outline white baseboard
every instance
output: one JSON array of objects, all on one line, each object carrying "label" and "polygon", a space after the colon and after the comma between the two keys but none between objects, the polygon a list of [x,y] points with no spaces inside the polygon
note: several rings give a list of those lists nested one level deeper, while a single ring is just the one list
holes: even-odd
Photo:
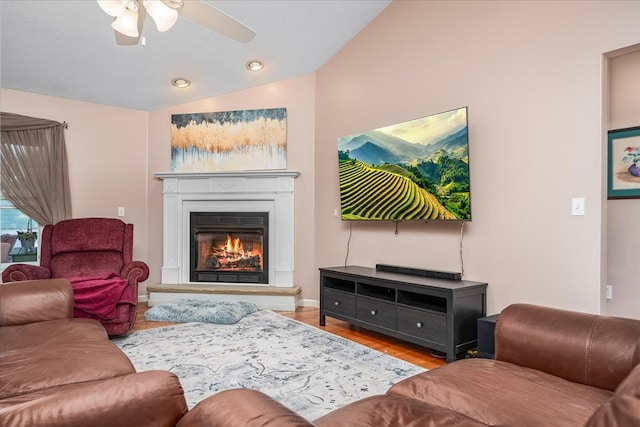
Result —
[{"label": "white baseboard", "polygon": [[319,301],[314,299],[300,299],[299,302],[299,306],[304,307],[312,307],[319,308]]}]

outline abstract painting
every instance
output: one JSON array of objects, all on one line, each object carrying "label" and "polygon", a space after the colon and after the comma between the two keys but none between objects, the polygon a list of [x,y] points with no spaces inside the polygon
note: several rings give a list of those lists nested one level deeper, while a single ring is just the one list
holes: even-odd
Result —
[{"label": "abstract painting", "polygon": [[171,172],[205,172],[286,169],[287,129],[285,108],[276,108],[206,113],[174,114],[171,120]]}]

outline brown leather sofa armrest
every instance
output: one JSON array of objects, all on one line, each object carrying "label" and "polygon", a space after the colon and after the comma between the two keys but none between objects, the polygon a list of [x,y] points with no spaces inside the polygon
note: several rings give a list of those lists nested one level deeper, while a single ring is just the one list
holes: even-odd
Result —
[{"label": "brown leather sofa armrest", "polygon": [[59,387],[51,392],[34,399],[6,406],[0,409],[0,418],[3,426],[58,427],[104,427],[125,426],[148,427],[174,427],[180,418],[187,412],[187,408],[182,388],[177,377],[172,373],[165,371],[148,371],[92,382],[75,384]]},{"label": "brown leather sofa armrest", "polygon": [[180,421],[176,427],[266,427],[270,426],[277,427],[312,427],[313,425],[297,414],[261,392],[250,389],[231,389],[216,394],[200,402]]},{"label": "brown leather sofa armrest", "polygon": [[67,279],[52,279],[5,283],[0,286],[0,326],[10,326],[66,318],[72,318],[74,300],[72,287]]},{"label": "brown leather sofa armrest", "polygon": [[502,311],[497,323],[495,333],[496,359],[545,372],[571,381],[608,390],[612,392],[640,361],[640,320],[611,317],[527,304],[513,304]]}]

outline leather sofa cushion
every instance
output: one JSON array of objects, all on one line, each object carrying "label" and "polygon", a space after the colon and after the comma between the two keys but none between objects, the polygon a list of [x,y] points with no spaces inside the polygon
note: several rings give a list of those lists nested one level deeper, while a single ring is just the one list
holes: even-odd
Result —
[{"label": "leather sofa cushion", "polygon": [[124,426],[147,427],[174,427],[178,421],[188,411],[182,388],[177,377],[172,373],[165,371],[146,371],[138,373],[85,383],[71,384],[18,396],[0,401],[0,420],[7,426],[52,427],[115,427]]},{"label": "leather sofa cushion", "polygon": [[512,425],[521,427],[556,426],[582,426],[598,408],[612,396],[612,392],[568,381],[543,372],[499,361],[486,359],[467,359],[446,365],[402,381],[391,388],[387,393],[411,397],[430,404],[451,410],[488,425]]},{"label": "leather sofa cushion", "polygon": [[631,373],[619,386],[612,397],[596,411],[584,427],[617,427],[640,426],[640,365],[637,365]]},{"label": "leather sofa cushion", "polygon": [[134,367],[124,353],[114,344],[108,340],[106,332],[99,322],[89,319],[60,319],[56,320],[0,328],[0,339],[2,346],[0,357],[0,399],[7,398],[63,385],[109,378],[135,372]]},{"label": "leather sofa cushion", "polygon": [[438,427],[442,426],[453,427],[483,427],[487,425],[476,421],[447,409],[438,407],[413,399],[400,396],[388,395],[379,395],[360,400],[333,411],[315,420],[314,425],[321,427],[395,427],[399,426],[408,427]]},{"label": "leather sofa cushion", "polygon": [[230,389],[215,394],[201,401],[186,414],[175,427],[208,427],[251,426],[304,427],[313,427],[313,425],[299,415],[262,392],[251,389]]}]

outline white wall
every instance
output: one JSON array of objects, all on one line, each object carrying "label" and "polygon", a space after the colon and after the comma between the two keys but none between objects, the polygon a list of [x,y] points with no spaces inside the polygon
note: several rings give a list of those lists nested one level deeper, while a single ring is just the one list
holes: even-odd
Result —
[{"label": "white wall", "polygon": [[[591,312],[600,312],[601,302],[602,153],[602,54],[640,41],[640,3],[599,1],[581,2],[493,2],[395,1],[317,73],[316,142],[316,267],[344,264],[350,225],[332,217],[339,202],[336,151],[337,137],[463,106],[469,106],[470,160],[473,222],[464,227],[464,267],[467,280],[488,281],[488,312],[496,313],[510,303],[522,301]],[[399,235],[395,236],[393,224],[354,224],[348,263],[374,267],[377,262],[460,272],[460,230],[458,225],[424,224],[400,225]],[[571,216],[571,198],[585,197],[586,216]]]}]

